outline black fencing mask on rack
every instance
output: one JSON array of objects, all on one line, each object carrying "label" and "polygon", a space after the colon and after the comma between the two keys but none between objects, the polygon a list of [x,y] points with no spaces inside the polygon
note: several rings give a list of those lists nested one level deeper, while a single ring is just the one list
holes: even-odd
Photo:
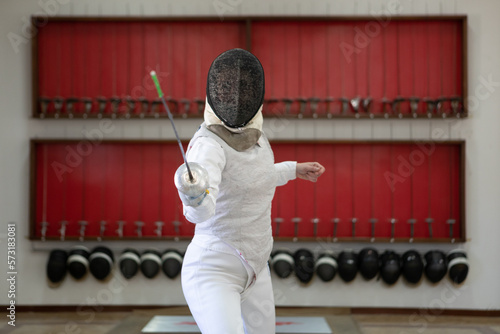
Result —
[{"label": "black fencing mask on rack", "polygon": [[84,246],[73,246],[69,253],[69,256],[67,262],[68,270],[71,276],[76,279],[80,279],[85,276],[88,271],[89,265],[89,261],[90,251]]},{"label": "black fencing mask on rack", "polygon": [[454,284],[460,284],[464,282],[468,274],[469,270],[469,265],[466,253],[464,250],[457,249],[452,251],[447,254],[448,268],[449,277]]},{"label": "black fencing mask on rack", "polygon": [[161,263],[161,258],[159,252],[152,250],[146,250],[141,256],[141,270],[145,277],[151,279],[155,277],[159,273],[162,262]]},{"label": "black fencing mask on rack", "polygon": [[136,275],[139,269],[140,265],[140,255],[137,250],[128,248],[124,250],[120,256],[119,261],[119,267],[122,274],[126,279],[130,279]]},{"label": "black fencing mask on rack", "polygon": [[257,57],[245,50],[236,48],[224,52],[217,57],[211,65],[208,73],[206,93],[208,103],[215,114],[227,127],[234,128],[243,128],[256,115],[264,101],[265,83],[263,67]]},{"label": "black fencing mask on rack", "polygon": [[314,258],[313,253],[306,249],[298,249],[294,254],[295,273],[297,277],[302,283],[306,283],[310,282],[314,274]]},{"label": "black fencing mask on rack", "polygon": [[168,278],[173,279],[178,276],[181,271],[182,266],[183,258],[182,254],[178,251],[173,249],[168,249],[163,253],[161,258],[162,262],[162,269],[164,273]]},{"label": "black fencing mask on rack", "polygon": [[99,246],[94,248],[89,258],[89,268],[91,273],[96,279],[101,280],[105,280],[110,274],[113,268],[114,261],[114,257],[112,251],[108,248],[103,246]]},{"label": "black fencing mask on rack", "polygon": [[401,274],[401,259],[399,255],[393,251],[388,250],[383,253],[380,258],[380,275],[383,281],[387,284],[391,285],[395,283],[399,278]]},{"label": "black fencing mask on rack", "polygon": [[64,278],[66,274],[67,270],[67,260],[68,256],[65,250],[57,249],[53,249],[50,253],[46,269],[47,277],[51,283],[57,283],[61,282]]},{"label": "black fencing mask on rack", "polygon": [[415,250],[408,250],[403,254],[402,259],[402,272],[403,276],[408,283],[416,284],[421,280],[423,273],[424,268],[424,264],[421,255]]},{"label": "black fencing mask on rack", "polygon": [[447,265],[446,258],[445,254],[441,251],[437,250],[431,250],[426,253],[424,259],[425,257],[425,274],[428,280],[433,283],[437,283],[443,279],[447,272]]},{"label": "black fencing mask on rack", "polygon": [[375,277],[379,271],[379,257],[378,253],[375,249],[371,248],[362,249],[358,256],[359,270],[360,274],[367,280],[369,280]]},{"label": "black fencing mask on rack", "polygon": [[337,260],[338,264],[338,271],[339,275],[343,281],[348,282],[352,281],[356,277],[358,270],[358,264],[357,255],[352,251],[342,251],[339,255]]},{"label": "black fencing mask on rack", "polygon": [[327,282],[333,280],[337,272],[338,266],[337,260],[332,253],[325,252],[325,253],[320,254],[315,264],[315,273],[322,281]]},{"label": "black fencing mask on rack", "polygon": [[281,278],[286,278],[290,276],[294,269],[294,259],[292,255],[289,251],[283,250],[276,250],[272,255],[271,267],[276,274]]}]

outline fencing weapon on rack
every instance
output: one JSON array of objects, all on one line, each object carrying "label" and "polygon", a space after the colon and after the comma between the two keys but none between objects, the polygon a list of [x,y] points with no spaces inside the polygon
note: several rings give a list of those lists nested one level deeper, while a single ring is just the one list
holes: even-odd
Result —
[{"label": "fencing weapon on rack", "polygon": [[55,112],[55,118],[59,118],[60,114],[62,113],[64,100],[62,97],[55,97],[53,101],[54,102]]},{"label": "fencing weapon on rack", "polygon": [[164,222],[160,221],[156,221],[155,223],[156,227],[155,232],[156,233],[158,237],[161,237],[162,236],[163,226],[165,225]]},{"label": "fencing weapon on rack", "polygon": [[118,238],[122,238],[123,236],[124,226],[126,223],[125,221],[121,220],[117,221],[118,227],[116,231],[118,236],[120,237]]},{"label": "fencing weapon on rack", "polygon": [[197,113],[198,115],[202,115],[205,107],[205,100],[196,98],[194,101],[196,103],[197,107]]},{"label": "fencing weapon on rack", "polygon": [[101,96],[100,96],[96,98],[98,108],[98,112],[97,116],[98,118],[102,118],[105,112],[108,100],[105,98]]},{"label": "fencing weapon on rack", "polygon": [[294,224],[294,235],[293,240],[294,242],[298,240],[298,236],[299,224],[302,220],[300,217],[295,217],[291,219]]},{"label": "fencing weapon on rack", "polygon": [[85,119],[86,119],[92,110],[93,103],[92,99],[88,97],[85,97],[81,99],[81,100],[83,104],[83,113],[82,117]]},{"label": "fencing weapon on rack", "polygon": [[105,220],[101,220],[100,223],[100,231],[98,239],[98,241],[102,240],[103,237],[106,229],[107,222]]},{"label": "fencing weapon on rack", "polygon": [[155,116],[153,117],[158,118],[159,116],[159,107],[162,103],[161,100],[153,100],[151,103],[151,113]]},{"label": "fencing weapon on rack", "polygon": [[298,101],[299,105],[299,111],[298,118],[302,118],[304,115],[306,111],[307,106],[307,102],[308,100],[304,97],[299,97],[295,100]]},{"label": "fencing weapon on rack", "polygon": [[274,220],[276,224],[275,235],[275,236],[279,236],[280,228],[280,224],[283,223],[284,219],[280,217],[276,217]]},{"label": "fencing weapon on rack", "polygon": [[59,230],[60,234],[60,240],[63,241],[65,240],[66,228],[68,221],[64,220],[60,222],[60,224],[61,226]]},{"label": "fencing weapon on rack", "polygon": [[309,103],[310,103],[310,107],[312,115],[313,118],[317,118],[318,116],[317,112],[318,108],[318,104],[319,104],[321,100],[319,98],[315,97],[312,97],[308,99]]},{"label": "fencing weapon on rack", "polygon": [[42,96],[40,98],[39,96],[40,113],[39,117],[44,119],[48,111],[49,105],[52,101],[52,100],[46,97]]}]

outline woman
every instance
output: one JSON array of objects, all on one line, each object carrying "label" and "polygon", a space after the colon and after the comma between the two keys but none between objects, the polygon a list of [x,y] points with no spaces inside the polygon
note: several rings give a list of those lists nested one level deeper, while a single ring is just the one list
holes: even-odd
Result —
[{"label": "woman", "polygon": [[250,52],[240,49],[233,49],[223,53],[216,58],[210,67],[207,83],[207,101],[204,113],[204,121],[190,142],[187,153],[187,162],[197,162],[208,171],[208,188],[195,196],[189,196],[179,191],[184,207],[184,216],[191,222],[196,224],[195,234],[185,254],[182,271],[182,287],[189,308],[203,334],[275,333],[275,315],[273,294],[269,269],[267,263],[273,244],[270,214],[275,188],[297,177],[315,182],[325,169],[317,162],[298,163],[290,161],[275,164],[273,153],[267,139],[262,132],[262,108],[264,97],[264,72],[258,59]]}]

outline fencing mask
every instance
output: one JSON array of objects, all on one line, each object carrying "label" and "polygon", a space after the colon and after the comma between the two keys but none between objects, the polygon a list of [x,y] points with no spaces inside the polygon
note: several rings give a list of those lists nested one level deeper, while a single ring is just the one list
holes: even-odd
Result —
[{"label": "fencing mask", "polygon": [[208,73],[206,93],[207,95],[207,101],[216,116],[229,128],[241,128],[248,124],[257,113],[264,101],[264,70],[259,60],[251,53],[242,49],[231,49],[220,54],[212,63]]}]

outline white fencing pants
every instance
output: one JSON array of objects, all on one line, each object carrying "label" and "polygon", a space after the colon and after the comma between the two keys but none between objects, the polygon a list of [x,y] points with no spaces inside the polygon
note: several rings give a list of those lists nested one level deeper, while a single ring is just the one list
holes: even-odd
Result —
[{"label": "white fencing pants", "polygon": [[256,276],[252,269],[236,250],[225,243],[211,236],[195,236],[189,246],[184,257],[181,276],[183,293],[193,316],[202,333],[207,334],[270,334],[275,333],[275,309],[270,272],[267,266]]}]

